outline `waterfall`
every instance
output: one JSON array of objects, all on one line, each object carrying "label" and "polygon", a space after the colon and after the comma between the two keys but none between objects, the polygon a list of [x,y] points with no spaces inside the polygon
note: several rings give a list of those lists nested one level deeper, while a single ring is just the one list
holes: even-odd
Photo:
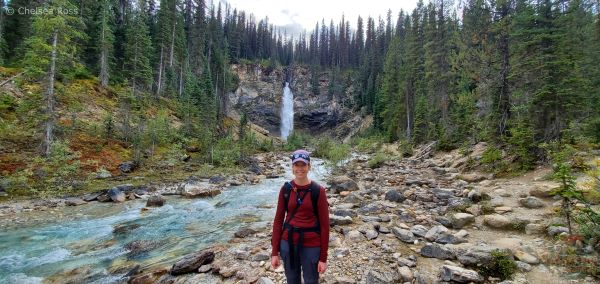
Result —
[{"label": "waterfall", "polygon": [[282,104],[281,111],[281,136],[285,141],[293,130],[294,119],[293,100],[293,93],[292,93],[288,82],[286,82],[284,87]]}]

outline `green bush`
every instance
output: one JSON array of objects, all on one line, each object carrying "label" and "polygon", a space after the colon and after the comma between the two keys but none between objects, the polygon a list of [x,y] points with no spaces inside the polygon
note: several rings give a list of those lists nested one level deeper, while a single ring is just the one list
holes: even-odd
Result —
[{"label": "green bush", "polygon": [[480,273],[487,278],[489,276],[502,278],[502,280],[511,279],[513,275],[517,270],[517,266],[513,258],[509,253],[499,250],[495,250],[491,252],[492,259],[490,264],[481,266],[479,268]]},{"label": "green bush", "polygon": [[310,145],[311,140],[310,136],[301,132],[294,131],[288,137],[284,145],[283,146],[284,150],[289,151],[293,151],[298,149],[305,148]]},{"label": "green bush", "polygon": [[371,168],[378,168],[382,166],[385,161],[389,160],[389,157],[390,156],[382,152],[377,152],[368,162],[368,166]]}]

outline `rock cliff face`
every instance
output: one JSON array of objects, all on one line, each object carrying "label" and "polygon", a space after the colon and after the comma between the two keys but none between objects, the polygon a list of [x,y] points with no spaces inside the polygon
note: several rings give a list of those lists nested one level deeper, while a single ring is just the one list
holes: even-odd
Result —
[{"label": "rock cliff face", "polygon": [[340,94],[329,95],[327,91],[329,85],[330,73],[326,71],[319,73],[319,95],[314,95],[311,90],[310,77],[310,71],[302,66],[267,68],[257,65],[241,64],[232,66],[233,72],[238,75],[240,81],[239,86],[235,92],[229,94],[229,110],[240,114],[245,112],[251,122],[268,130],[271,135],[280,136],[281,107],[284,87],[286,82],[290,84],[294,97],[294,129],[308,132],[313,134],[329,132],[338,137],[345,137],[351,132],[352,127],[343,124],[356,116],[348,106],[354,96],[354,88],[352,82],[343,82]]}]

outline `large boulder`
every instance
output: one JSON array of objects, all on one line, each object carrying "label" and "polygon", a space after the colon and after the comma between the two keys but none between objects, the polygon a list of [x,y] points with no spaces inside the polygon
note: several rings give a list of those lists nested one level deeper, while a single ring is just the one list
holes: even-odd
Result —
[{"label": "large boulder", "polygon": [[380,271],[370,270],[366,273],[365,278],[365,283],[368,284],[392,284],[396,283],[400,280],[400,276],[397,272],[393,271]]},{"label": "large boulder", "polygon": [[426,245],[421,248],[420,252],[422,256],[430,258],[435,258],[445,260],[451,260],[456,258],[454,251],[448,247],[433,243],[427,243]]},{"label": "large boulder", "polygon": [[416,239],[412,232],[408,230],[399,228],[400,227],[393,227],[392,230],[393,234],[400,240],[406,243],[413,243],[415,240]]},{"label": "large boulder", "polygon": [[329,181],[330,189],[333,193],[339,193],[345,191],[358,191],[359,187],[357,183],[353,180],[347,176],[338,176],[334,177]]},{"label": "large boulder", "polygon": [[428,230],[424,237],[428,240],[430,241],[434,241],[441,236],[446,233],[449,233],[449,230],[445,227],[441,225],[437,225]]},{"label": "large boulder", "polygon": [[203,250],[196,253],[190,254],[185,256],[173,265],[170,271],[171,275],[178,275],[197,271],[200,266],[211,263],[214,259],[215,255],[212,250],[206,249],[208,250]]},{"label": "large boulder", "polygon": [[537,208],[541,208],[545,206],[544,202],[543,202],[539,199],[536,197],[530,196],[526,198],[519,199],[519,203],[524,207],[532,209]]},{"label": "large boulder", "polygon": [[484,224],[490,227],[500,229],[508,228],[511,224],[511,221],[506,217],[498,214],[494,214],[492,215],[486,215],[484,218]]},{"label": "large boulder", "polygon": [[220,189],[208,184],[200,182],[192,181],[184,184],[181,190],[181,195],[191,198],[202,197],[213,197],[221,193]]},{"label": "large boulder", "polygon": [[391,201],[393,202],[397,202],[401,203],[402,202],[406,199],[403,194],[394,189],[390,189],[392,190],[387,191],[385,195],[385,200]]},{"label": "large boulder", "polygon": [[469,224],[474,222],[475,220],[474,216],[472,214],[464,213],[456,213],[452,215],[450,219],[452,223],[453,228],[460,229]]},{"label": "large boulder", "polygon": [[123,202],[126,200],[126,196],[119,188],[115,187],[109,189],[107,193],[111,200],[115,202]]},{"label": "large boulder", "polygon": [[471,282],[480,283],[484,281],[484,278],[475,271],[463,268],[456,266],[447,265],[443,265],[440,275],[441,280],[446,281],[452,281],[462,283],[469,283]]},{"label": "large boulder", "polygon": [[165,197],[159,194],[160,195],[155,195],[148,198],[146,205],[148,207],[160,207],[164,205],[166,201]]},{"label": "large boulder", "polygon": [[130,173],[134,171],[137,168],[138,164],[134,161],[127,161],[123,163],[122,163],[118,166],[119,170],[123,173]]},{"label": "large boulder", "polygon": [[341,217],[341,216],[334,215],[330,214],[329,216],[330,222],[330,226],[341,225],[345,225],[352,224],[353,222],[352,218],[348,216]]}]

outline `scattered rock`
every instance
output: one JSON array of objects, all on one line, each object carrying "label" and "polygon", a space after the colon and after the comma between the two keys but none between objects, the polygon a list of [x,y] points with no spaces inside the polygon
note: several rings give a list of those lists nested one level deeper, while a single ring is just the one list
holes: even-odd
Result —
[{"label": "scattered rock", "polygon": [[119,170],[123,173],[130,173],[134,171],[137,167],[137,163],[133,161],[127,161],[123,163],[122,163],[118,166]]},{"label": "scattered rock", "polygon": [[406,243],[412,243],[415,241],[415,237],[411,231],[405,229],[397,228],[399,227],[394,227],[393,229],[392,227],[392,232],[397,238]]},{"label": "scattered rock", "polygon": [[70,206],[77,206],[85,204],[87,204],[87,202],[80,198],[69,198],[65,200],[65,205]]},{"label": "scattered rock", "polygon": [[538,258],[530,254],[520,250],[517,250],[516,252],[515,250],[514,257],[517,259],[528,264],[539,264],[539,262]]},{"label": "scattered rock", "polygon": [[482,181],[486,179],[487,179],[487,177],[483,175],[474,173],[467,173],[469,174],[464,174],[458,175],[458,177],[457,178],[465,181],[470,183],[474,183]]},{"label": "scattered rock", "polygon": [[530,223],[525,226],[525,233],[529,235],[536,234],[543,234],[546,229],[546,227],[542,224],[541,224]]},{"label": "scattered rock", "polygon": [[114,187],[109,190],[108,191],[107,193],[111,200],[115,202],[124,202],[126,199],[126,195],[116,187]]},{"label": "scattered rock", "polygon": [[159,194],[160,195],[155,195],[148,198],[146,205],[148,207],[160,207],[164,205],[166,201],[166,198]]},{"label": "scattered rock", "polygon": [[340,225],[345,225],[352,224],[353,222],[352,218],[348,216],[342,217],[330,214],[329,216],[330,220],[330,224],[331,226]]},{"label": "scattered rock", "polygon": [[403,194],[399,193],[397,190],[393,189],[392,189],[388,191],[387,192],[385,195],[385,200],[387,200],[393,202],[397,202],[401,203],[402,202],[406,199]]},{"label": "scattered rock", "polygon": [[366,284],[392,284],[397,283],[400,277],[399,276],[396,272],[390,271],[380,271],[370,270],[366,273],[365,278]]},{"label": "scattered rock", "polygon": [[347,241],[353,242],[355,243],[364,240],[364,237],[359,231],[355,230],[351,230],[345,236]]},{"label": "scattered rock", "polygon": [[334,177],[329,181],[330,189],[333,193],[339,193],[343,191],[356,191],[360,190],[358,185],[355,181],[350,178],[346,176],[337,176],[335,177]]},{"label": "scattered rock", "polygon": [[566,227],[560,226],[551,226],[547,228],[548,235],[552,237],[564,233],[568,233],[569,231],[570,230]]},{"label": "scattered rock", "polygon": [[472,214],[464,213],[456,213],[451,216],[451,220],[453,228],[460,229],[469,224],[474,222],[475,218]]},{"label": "scattered rock", "polygon": [[219,189],[207,184],[198,182],[189,182],[184,185],[181,191],[181,194],[186,197],[192,198],[201,197],[213,197],[220,194],[221,192]]},{"label": "scattered rock", "polygon": [[449,232],[449,231],[446,227],[439,225],[433,227],[428,231],[427,232],[424,237],[428,240],[430,241],[434,241],[438,238],[443,234]]},{"label": "scattered rock", "polygon": [[270,279],[266,277],[262,277],[258,280],[257,284],[274,284],[274,282]]},{"label": "scattered rock", "polygon": [[410,231],[416,236],[421,237],[425,237],[426,233],[427,235],[428,230],[425,226],[421,225],[416,225],[412,227],[411,227]]},{"label": "scattered rock", "polygon": [[401,266],[398,271],[400,275],[402,282],[412,282],[413,278],[413,274],[409,267],[405,266]]},{"label": "scattered rock", "polygon": [[492,215],[486,215],[484,218],[484,224],[490,227],[500,229],[509,227],[511,223],[509,219],[506,217],[498,214],[494,214]]},{"label": "scattered rock", "polygon": [[461,283],[466,283],[473,282],[478,283],[483,282],[484,278],[475,271],[470,270],[456,266],[447,265],[443,265],[440,277],[442,281],[453,281]]},{"label": "scattered rock", "polygon": [[455,255],[452,249],[448,248],[448,247],[433,243],[427,243],[426,245],[421,248],[420,252],[422,256],[431,258],[435,258],[445,260],[450,260],[455,259]]},{"label": "scattered rock", "polygon": [[96,179],[104,179],[111,178],[112,176],[112,174],[108,171],[105,169],[100,169],[96,174]]},{"label": "scattered rock", "polygon": [[211,263],[214,259],[215,255],[212,250],[202,250],[202,251],[195,253],[187,255],[175,263],[172,267],[170,271],[170,275],[178,275],[192,272],[196,271],[203,265]]},{"label": "scattered rock", "polygon": [[529,195],[534,196],[540,198],[548,198],[552,196],[552,193],[554,189],[549,186],[537,185],[536,185],[529,191]]},{"label": "scattered rock", "polygon": [[526,198],[519,199],[519,203],[524,207],[532,209],[537,208],[541,208],[545,206],[545,204],[539,199],[536,197],[530,196]]},{"label": "scattered rock", "polygon": [[245,238],[249,236],[250,235],[257,233],[257,231],[253,229],[249,228],[242,228],[235,232],[234,235],[237,238]]}]

